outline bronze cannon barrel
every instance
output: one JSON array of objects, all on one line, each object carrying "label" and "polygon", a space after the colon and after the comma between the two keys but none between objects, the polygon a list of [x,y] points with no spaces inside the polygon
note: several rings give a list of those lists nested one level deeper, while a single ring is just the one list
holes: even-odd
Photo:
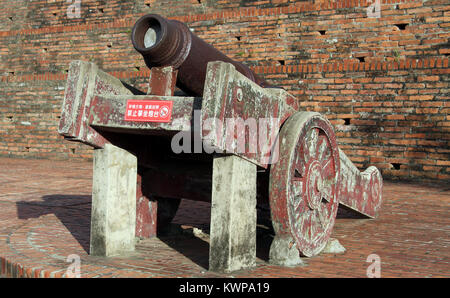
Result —
[{"label": "bronze cannon barrel", "polygon": [[192,33],[184,23],[174,20],[170,20],[156,14],[149,14],[140,18],[135,24],[132,31],[132,42],[134,47],[143,57],[146,64],[149,68],[154,67],[158,67],[171,66],[178,70],[177,85],[180,89],[191,95],[202,96],[205,81],[207,64],[211,61],[221,61],[230,63],[234,65],[238,71],[262,87],[269,86],[266,82],[260,78],[247,66],[228,57]]}]

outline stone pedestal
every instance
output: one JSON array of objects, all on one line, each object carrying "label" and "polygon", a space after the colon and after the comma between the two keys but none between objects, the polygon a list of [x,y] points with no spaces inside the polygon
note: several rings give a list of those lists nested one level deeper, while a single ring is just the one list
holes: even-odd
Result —
[{"label": "stone pedestal", "polygon": [[135,244],[136,208],[136,190],[137,168],[137,160],[135,156],[122,149],[110,144],[106,144],[104,149],[98,149],[94,151],[94,166],[92,196],[90,255],[105,256],[119,255],[125,252],[134,250]]},{"label": "stone pedestal", "polygon": [[256,165],[253,164],[239,157],[233,155],[224,157],[215,157],[213,164],[212,194],[210,240],[209,271],[229,272],[241,269],[255,266],[256,256]]},{"label": "stone pedestal", "polygon": [[299,252],[296,246],[293,238],[289,235],[282,235],[284,236],[276,235],[271,245],[270,250],[269,258],[271,264],[282,266],[293,266],[302,265],[303,263],[300,257]]}]

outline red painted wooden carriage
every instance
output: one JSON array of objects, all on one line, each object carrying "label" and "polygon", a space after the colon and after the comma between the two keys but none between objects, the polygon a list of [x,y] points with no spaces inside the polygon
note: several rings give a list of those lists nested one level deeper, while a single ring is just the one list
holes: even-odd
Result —
[{"label": "red painted wooden carriage", "polygon": [[[156,15],[148,15],[138,21],[133,30],[133,43],[151,69],[148,92],[143,93],[125,84],[118,79],[101,71],[92,63],[74,61],[70,66],[59,131],[69,140],[82,142],[96,148],[103,148],[108,142],[133,153],[138,159],[138,180],[136,216],[136,236],[148,237],[156,234],[156,221],[164,225],[174,216],[180,199],[211,201],[212,162],[216,156],[233,155],[243,159],[257,167],[256,192],[258,206],[269,206],[276,239],[286,239],[304,256],[313,256],[321,252],[332,234],[339,203],[371,218],[376,217],[381,204],[382,190],[382,176],[374,166],[361,173],[339,148],[333,128],[325,116],[314,112],[302,111],[296,98],[281,88],[272,88],[242,64],[228,58],[193,35],[185,25]],[[239,120],[238,124],[226,125],[229,119]],[[271,248],[280,250],[279,245],[274,241]],[[175,85],[186,92],[176,91]]]}]

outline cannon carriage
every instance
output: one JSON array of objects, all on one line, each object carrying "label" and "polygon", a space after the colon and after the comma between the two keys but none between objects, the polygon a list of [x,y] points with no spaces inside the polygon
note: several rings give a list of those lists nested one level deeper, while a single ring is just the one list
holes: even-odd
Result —
[{"label": "cannon carriage", "polygon": [[[141,53],[150,70],[148,90],[144,93],[123,83],[118,79],[102,71],[92,63],[73,60],[69,70],[59,129],[59,133],[69,140],[81,142],[94,147],[94,167],[91,230],[91,254],[110,256],[134,249],[135,236],[147,238],[156,235],[156,231],[169,223],[175,214],[180,200],[185,199],[211,202],[210,249],[210,270],[227,272],[254,266],[256,256],[256,206],[270,206],[271,221],[275,234],[270,250],[270,262],[281,265],[295,265],[300,263],[300,256],[311,257],[320,253],[330,239],[339,204],[371,218],[376,217],[381,206],[382,178],[378,170],[372,166],[361,173],[338,146],[332,125],[324,116],[318,113],[299,110],[298,100],[283,89],[271,86],[243,64],[232,60],[197,37],[182,23],[151,14],[143,17],[136,22],[132,32],[132,41],[136,50]],[[184,92],[176,94],[176,85]]]}]

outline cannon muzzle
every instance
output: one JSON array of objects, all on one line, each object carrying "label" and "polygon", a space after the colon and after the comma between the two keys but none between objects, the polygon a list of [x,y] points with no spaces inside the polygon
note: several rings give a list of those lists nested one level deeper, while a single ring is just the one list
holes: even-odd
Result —
[{"label": "cannon muzzle", "polygon": [[180,89],[191,95],[202,96],[205,81],[207,64],[212,61],[221,61],[230,63],[234,65],[238,71],[259,85],[265,87],[269,86],[265,81],[261,79],[247,66],[228,57],[192,33],[184,23],[174,20],[169,20],[157,14],[149,14],[140,18],[133,27],[132,34],[132,42],[134,47],[143,57],[146,64],[149,68],[170,66],[178,70],[177,85]]}]

